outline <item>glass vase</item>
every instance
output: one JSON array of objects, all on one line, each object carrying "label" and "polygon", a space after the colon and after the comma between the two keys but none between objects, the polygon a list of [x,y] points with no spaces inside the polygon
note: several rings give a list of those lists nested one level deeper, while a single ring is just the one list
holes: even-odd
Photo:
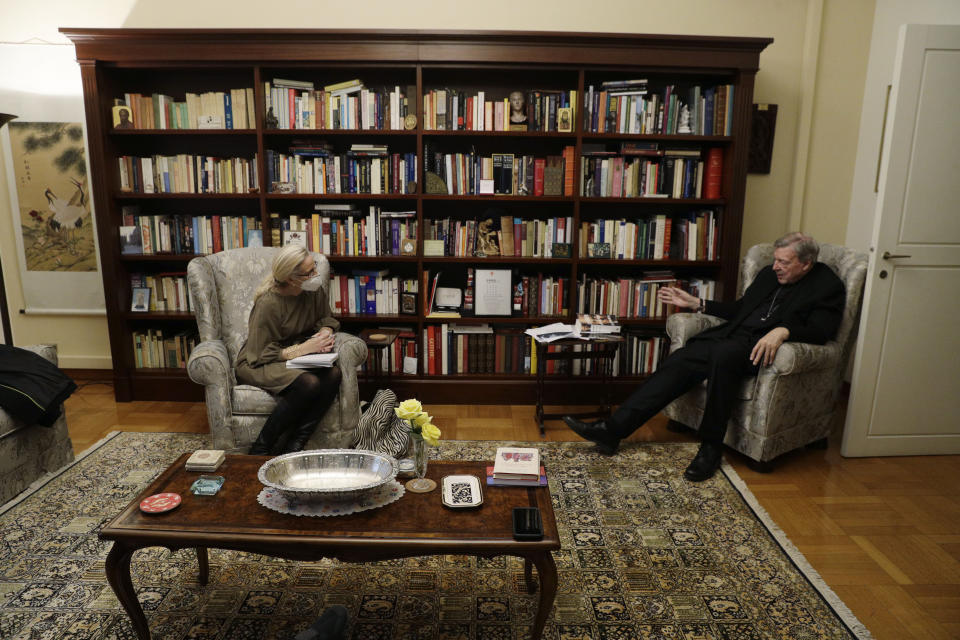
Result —
[{"label": "glass vase", "polygon": [[414,470],[416,478],[411,480],[406,483],[406,487],[411,491],[418,493],[423,493],[431,491],[436,487],[436,483],[432,480],[425,477],[428,465],[428,455],[427,444],[423,439],[417,435],[411,434],[413,446],[413,452]]}]

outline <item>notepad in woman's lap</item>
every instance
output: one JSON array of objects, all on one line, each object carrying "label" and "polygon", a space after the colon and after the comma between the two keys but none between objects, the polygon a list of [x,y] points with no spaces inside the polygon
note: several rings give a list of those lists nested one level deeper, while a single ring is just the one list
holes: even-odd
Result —
[{"label": "notepad in woman's lap", "polygon": [[330,353],[316,354],[310,354],[302,356],[286,361],[287,368],[311,368],[330,367],[336,362],[338,355],[335,351]]}]

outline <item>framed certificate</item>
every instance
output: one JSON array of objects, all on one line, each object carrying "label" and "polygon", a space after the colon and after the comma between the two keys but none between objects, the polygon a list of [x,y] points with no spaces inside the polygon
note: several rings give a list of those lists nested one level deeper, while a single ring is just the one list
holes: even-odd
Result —
[{"label": "framed certificate", "polygon": [[512,312],[511,300],[512,302],[511,273],[510,269],[486,269],[478,268],[476,272],[475,291],[475,315],[480,316],[510,316]]}]

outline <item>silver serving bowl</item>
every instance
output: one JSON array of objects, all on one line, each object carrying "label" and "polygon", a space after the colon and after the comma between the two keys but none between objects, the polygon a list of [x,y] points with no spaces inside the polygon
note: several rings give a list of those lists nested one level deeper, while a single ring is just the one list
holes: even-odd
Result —
[{"label": "silver serving bowl", "polygon": [[394,479],[398,470],[397,462],[393,457],[369,450],[337,449],[322,449],[289,453],[273,458],[262,465],[258,472],[258,479],[264,485],[278,490],[291,500],[344,500],[353,499]]}]

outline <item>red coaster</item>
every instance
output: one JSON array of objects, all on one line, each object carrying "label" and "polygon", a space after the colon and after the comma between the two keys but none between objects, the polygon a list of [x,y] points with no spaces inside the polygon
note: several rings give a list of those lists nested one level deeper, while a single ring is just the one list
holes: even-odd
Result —
[{"label": "red coaster", "polygon": [[182,500],[181,496],[176,493],[160,493],[148,497],[141,501],[140,506],[141,511],[148,513],[160,513],[169,511],[175,508],[181,504]]}]

